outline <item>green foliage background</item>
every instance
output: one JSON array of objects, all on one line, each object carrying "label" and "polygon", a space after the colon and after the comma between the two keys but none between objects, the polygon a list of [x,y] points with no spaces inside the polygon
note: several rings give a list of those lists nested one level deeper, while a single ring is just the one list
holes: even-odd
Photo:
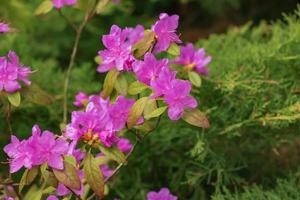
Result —
[{"label": "green foliage background", "polygon": [[[204,47],[213,58],[210,68],[210,76],[203,78],[202,88],[193,91],[200,103],[200,110],[207,112],[212,128],[205,130],[194,128],[183,122],[176,123],[168,121],[166,115],[159,129],[143,139],[127,165],[110,184],[111,190],[107,200],[117,196],[123,199],[144,199],[148,190],[157,190],[161,187],[169,187],[180,199],[199,200],[210,199],[217,200],[268,199],[272,200],[283,199],[300,199],[299,185],[300,139],[300,7],[295,12],[272,22],[262,21],[231,28],[226,33],[210,35],[208,39],[197,41],[197,47]],[[48,16],[36,17],[31,14],[40,2],[36,0],[31,2],[14,0],[0,0],[0,15],[18,29],[17,33],[0,36],[0,55],[5,55],[11,48],[18,53],[22,61],[37,71],[31,78],[35,86],[30,89],[37,102],[32,103],[33,98],[25,97],[21,107],[13,110],[12,127],[17,136],[24,138],[30,135],[32,126],[37,122],[44,129],[48,129],[59,133],[59,125],[62,119],[62,87],[65,70],[75,35],[54,10]],[[73,95],[81,90],[90,93],[100,92],[103,76],[96,73],[95,55],[102,46],[100,36],[108,31],[112,23],[122,26],[133,26],[139,23],[149,25],[155,20],[152,16],[176,1],[169,1],[159,4],[153,0],[146,5],[147,10],[139,10],[141,3],[134,1],[125,1],[122,5],[112,6],[103,16],[97,17],[90,22],[84,33],[71,83],[69,106],[72,110]],[[213,9],[214,1],[206,1],[190,1],[204,8],[213,15],[221,15],[230,3],[236,10],[242,6],[241,0],[222,1],[217,8]],[[0,129],[1,147],[8,143],[9,138],[3,110],[0,120]],[[76,9],[68,8],[63,11],[77,22],[82,17]],[[181,5],[178,0],[175,5]],[[183,4],[190,3],[182,0]],[[5,158],[2,152],[2,160]]]}]

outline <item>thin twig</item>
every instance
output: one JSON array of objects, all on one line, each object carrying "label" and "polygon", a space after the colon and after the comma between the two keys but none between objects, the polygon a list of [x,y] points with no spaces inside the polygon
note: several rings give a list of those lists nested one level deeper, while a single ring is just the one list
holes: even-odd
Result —
[{"label": "thin twig", "polygon": [[78,29],[77,31],[76,29],[76,35],[75,42],[73,48],[73,50],[71,56],[69,65],[67,71],[64,84],[64,91],[63,98],[64,96],[63,103],[64,112],[63,115],[63,123],[65,123],[66,125],[67,119],[67,102],[69,83],[72,72],[73,67],[75,63],[75,59],[77,54],[79,43],[81,36],[83,30],[85,26],[89,19],[89,18],[90,17],[86,16],[80,25]]},{"label": "thin twig", "polygon": [[11,118],[11,113],[12,107],[10,101],[8,104],[8,108],[6,116],[7,126],[8,124],[9,133],[12,134]]}]

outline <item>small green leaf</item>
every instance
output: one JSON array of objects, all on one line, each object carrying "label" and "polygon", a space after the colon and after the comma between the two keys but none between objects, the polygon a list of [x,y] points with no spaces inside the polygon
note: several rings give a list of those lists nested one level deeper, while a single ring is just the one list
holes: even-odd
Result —
[{"label": "small green leaf", "polygon": [[19,92],[17,92],[10,94],[9,92],[7,95],[8,99],[11,104],[16,107],[17,107],[19,106],[21,101],[21,97]]},{"label": "small green leaf", "polygon": [[207,118],[204,113],[197,109],[192,109],[194,110],[186,110],[183,115],[182,119],[188,123],[195,126],[203,128],[209,128],[210,126],[209,122]]},{"label": "small green leaf", "polygon": [[55,192],[57,189],[55,187],[51,186],[48,187],[43,190],[44,195],[45,194],[49,194]]},{"label": "small green leaf", "polygon": [[197,87],[201,87],[202,82],[201,79],[200,75],[197,73],[193,71],[191,71],[188,73],[189,79],[193,85]]},{"label": "small green leaf", "polygon": [[84,161],[84,168],[83,166],[85,177],[87,182],[95,193],[98,197],[99,196],[101,200],[104,196],[104,178],[97,162],[96,161],[96,160],[91,153],[88,153]]},{"label": "small green leaf", "polygon": [[47,180],[48,176],[47,170],[48,166],[47,162],[46,164],[45,162],[44,164],[40,166],[40,170],[43,178],[46,180]]},{"label": "small green leaf", "polygon": [[109,0],[100,0],[97,5],[96,8],[96,13],[99,14],[103,12],[106,6],[109,2]]},{"label": "small green leaf", "polygon": [[115,88],[118,93],[124,96],[128,95],[127,94],[128,87],[128,83],[125,75],[124,74],[120,74],[117,79],[115,84]]},{"label": "small green leaf", "polygon": [[58,181],[63,184],[67,187],[73,189],[80,190],[81,186],[81,182],[76,169],[73,165],[66,161],[64,161],[64,169],[62,170],[58,170],[53,168],[53,172]]},{"label": "small green leaf", "polygon": [[128,88],[128,94],[133,95],[134,95],[138,94],[142,92],[146,89],[149,88],[148,86],[141,82],[136,81],[132,83],[131,83]]},{"label": "small green leaf", "polygon": [[96,56],[94,59],[95,63],[97,63],[99,66],[102,62],[102,58],[100,56]]},{"label": "small green leaf", "polygon": [[145,122],[141,125],[136,126],[135,128],[140,131],[144,133],[148,133],[154,130],[155,128],[155,124],[153,122],[147,121]]},{"label": "small green leaf", "polygon": [[26,169],[20,181],[19,186],[19,192],[21,192],[22,191],[24,186],[26,185],[30,185],[34,180],[38,174],[39,170],[38,171],[38,167],[34,167],[30,169]]},{"label": "small green leaf", "polygon": [[117,148],[116,147],[112,147],[108,148],[103,146],[104,145],[100,145],[99,148],[102,153],[106,156],[112,160],[113,160],[119,163],[126,163],[126,158],[124,154]]},{"label": "small green leaf", "polygon": [[119,73],[118,72],[116,69],[113,69],[109,71],[106,76],[104,81],[103,88],[102,96],[104,99],[108,97],[109,97],[112,92],[116,81]]},{"label": "small green leaf", "polygon": [[157,103],[155,99],[148,99],[148,100],[144,109],[144,111],[143,115],[146,116],[153,112],[153,111],[157,109]]},{"label": "small green leaf", "polygon": [[145,119],[148,119],[146,120],[153,118],[158,117],[163,114],[168,107],[166,106],[158,108],[149,114],[147,115],[145,115]]},{"label": "small green leaf", "polygon": [[142,115],[146,104],[148,100],[148,97],[143,97],[139,99],[134,103],[134,104],[131,109],[127,120],[127,125],[128,129],[130,129],[134,127],[137,123],[139,119]]},{"label": "small green leaf", "polygon": [[66,161],[71,164],[75,167],[76,167],[77,163],[76,158],[73,156],[68,155],[64,156],[65,161]]},{"label": "small green leaf", "polygon": [[153,31],[149,30],[145,30],[144,34],[144,38],[142,39],[134,45],[132,49],[133,49],[133,53],[136,58],[139,58],[145,55],[152,47],[155,41],[155,33]]},{"label": "small green leaf", "polygon": [[30,188],[23,199],[24,200],[41,200],[42,198],[43,193],[42,190],[35,185],[34,185],[31,187]]},{"label": "small green leaf", "polygon": [[51,0],[46,0],[42,2],[34,12],[34,15],[41,15],[46,14],[52,10],[53,6],[53,4]]},{"label": "small green leaf", "polygon": [[175,56],[179,56],[180,52],[180,48],[176,43],[172,43],[168,49],[167,52],[172,55]]}]

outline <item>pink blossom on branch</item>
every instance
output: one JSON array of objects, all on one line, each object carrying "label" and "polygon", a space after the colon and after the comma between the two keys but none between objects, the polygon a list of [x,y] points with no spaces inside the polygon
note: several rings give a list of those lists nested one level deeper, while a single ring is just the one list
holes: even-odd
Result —
[{"label": "pink blossom on branch", "polygon": [[124,71],[122,70],[131,71],[132,69],[132,65],[135,60],[131,52],[132,50],[132,46],[143,37],[144,33],[144,29],[140,24],[134,28],[128,28],[122,29],[116,25],[112,25],[111,29],[109,34],[102,37],[102,41],[106,49],[98,51],[99,56],[102,58],[102,63],[98,67],[97,71],[101,73],[108,71],[115,68],[119,71]]},{"label": "pink blossom on branch", "polygon": [[155,32],[157,41],[155,46],[154,48],[154,52],[157,53],[167,50],[172,42],[178,43],[182,43],[179,37],[176,33],[176,29],[178,28],[179,17],[178,15],[174,15],[170,16],[166,13],[162,13],[159,17],[159,20],[152,26],[152,30]]},{"label": "pink blossom on branch", "polygon": [[16,172],[24,166],[25,168],[30,169],[34,166],[38,166],[48,162],[49,167],[57,169],[63,169],[63,160],[62,156],[66,154],[68,150],[68,144],[65,140],[61,139],[55,139],[54,134],[49,131],[45,131],[41,132],[40,128],[36,125],[32,128],[32,135],[29,139],[20,141],[17,137],[13,136],[11,138],[11,143],[4,147],[4,152],[8,155],[10,164],[10,173]]},{"label": "pink blossom on branch", "polygon": [[8,55],[9,60],[5,57],[0,57],[0,91],[5,91],[9,93],[13,93],[20,89],[21,87],[20,83],[18,82],[20,81],[24,82],[26,85],[30,85],[31,83],[28,79],[28,77],[32,72],[30,68],[25,66],[23,66],[19,63],[19,59],[17,55],[12,51],[10,51]]},{"label": "pink blossom on branch", "polygon": [[77,2],[77,0],[52,0],[53,6],[58,9],[59,9],[65,6],[72,6],[76,4]]},{"label": "pink blossom on branch", "polygon": [[173,63],[176,64],[182,65],[186,68],[193,70],[201,74],[206,75],[208,74],[208,70],[206,67],[207,64],[211,61],[211,57],[209,56],[206,57],[204,48],[198,49],[200,50],[195,50],[193,44],[188,44],[185,46],[181,47],[180,54],[180,56],[176,59],[175,59]]}]

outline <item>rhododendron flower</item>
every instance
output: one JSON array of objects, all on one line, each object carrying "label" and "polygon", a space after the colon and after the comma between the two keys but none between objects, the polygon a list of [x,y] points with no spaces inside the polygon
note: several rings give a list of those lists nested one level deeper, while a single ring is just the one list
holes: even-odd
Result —
[{"label": "rhododendron flower", "polygon": [[40,128],[36,125],[35,125],[32,130],[32,136],[33,137],[29,138],[28,143],[35,151],[33,156],[35,165],[40,165],[46,162],[47,162],[50,167],[57,169],[63,169],[63,160],[62,155],[68,154],[67,153],[69,147],[68,144],[65,140],[59,138],[55,140],[55,137],[53,133],[49,131],[45,131],[41,132]]},{"label": "rhododendron flower", "polygon": [[77,0],[52,0],[53,6],[58,9],[62,8],[64,6],[71,6],[77,3]]},{"label": "rhododendron flower", "polygon": [[[71,193],[71,192],[66,186],[61,183],[59,183],[57,187],[56,194],[58,196],[65,196]],[[81,183],[81,188],[79,190],[73,189],[72,190],[76,195],[80,196],[84,194],[84,190],[83,177],[84,175],[82,171],[80,170],[78,170],[77,173],[80,179]]]},{"label": "rhododendron flower", "polygon": [[34,153],[34,149],[29,146],[27,141],[26,140],[20,141],[19,140],[17,137],[13,136],[11,136],[11,143],[5,146],[4,148],[4,152],[9,156],[10,160],[10,173],[14,173],[16,172],[24,166],[24,167],[29,169],[32,168],[33,164],[32,157]]},{"label": "rhododendron flower", "polygon": [[76,96],[75,98],[75,102],[73,104],[77,107],[81,108],[87,105],[89,97],[83,92],[79,92]]},{"label": "rhododendron flower", "polygon": [[10,31],[9,25],[5,23],[0,22],[0,33],[6,33]]},{"label": "rhododendron flower", "polygon": [[89,98],[89,103],[84,111],[76,111],[72,112],[72,116],[71,123],[67,126],[66,131],[64,135],[72,140],[77,141],[82,138],[87,141],[96,141],[100,140],[105,146],[110,147],[118,141],[119,139],[116,134],[116,132],[121,130],[125,127],[128,116],[131,108],[134,103],[134,100],[128,99],[120,95],[112,105],[107,98],[106,100],[99,96],[94,95]]},{"label": "rhododendron flower", "polygon": [[163,95],[169,90],[172,88],[172,84],[171,84],[176,78],[176,72],[171,70],[168,68],[164,68],[159,75],[157,79],[151,82],[151,86],[155,93],[155,94],[151,96],[151,98],[155,98]]},{"label": "rhododendron flower", "polygon": [[176,33],[176,30],[178,26],[179,17],[178,15],[174,15],[170,16],[165,13],[161,13],[159,19],[152,27],[152,30],[156,33],[157,42],[154,48],[154,52],[156,53],[167,50],[172,42],[181,43],[181,41]]},{"label": "rhododendron flower", "polygon": [[148,85],[150,85],[150,82],[156,79],[162,70],[164,68],[168,67],[168,59],[165,59],[157,60],[154,55],[150,53],[146,53],[144,57],[144,61],[136,61],[133,65],[133,69],[139,81],[144,83]]},{"label": "rhododendron flower", "polygon": [[192,87],[190,82],[189,81],[179,80],[173,80],[171,84],[172,85],[172,89],[168,90],[164,95],[164,100],[168,105],[168,115],[171,120],[178,120],[182,115],[184,111],[184,109],[189,108],[193,108],[197,107],[197,102],[194,97],[190,96],[191,87]]},{"label": "rhododendron flower", "polygon": [[109,34],[102,37],[102,41],[106,49],[98,52],[99,55],[102,59],[102,63],[98,67],[97,71],[101,73],[101,72],[105,72],[115,68],[119,71],[125,70],[130,71],[132,68],[132,64],[135,60],[131,52],[133,44],[142,38],[144,33],[144,28],[139,25],[135,28],[127,28],[123,30],[116,25],[112,25],[111,29]]},{"label": "rhododendron flower", "polygon": [[186,68],[191,69],[201,74],[206,75],[208,74],[208,70],[206,67],[206,66],[211,60],[211,56],[205,57],[205,52],[204,48],[198,49],[200,50],[195,50],[193,44],[187,44],[186,46],[182,47],[181,46],[180,54],[179,58],[178,58],[172,63],[182,65]]},{"label": "rhododendron flower", "polygon": [[128,153],[132,150],[133,146],[128,139],[122,138],[118,141],[117,146],[117,148],[124,153]]},{"label": "rhododendron flower", "polygon": [[30,81],[27,78],[31,71],[29,67],[24,67],[20,65],[19,60],[16,54],[12,51],[10,51],[8,55],[9,59],[9,60],[5,57],[0,57],[0,91],[4,90],[5,91],[9,93],[13,93],[20,89],[21,87],[20,83],[17,81],[23,81],[25,84],[30,85]]},{"label": "rhododendron flower", "polygon": [[170,193],[170,192],[168,188],[163,188],[158,192],[154,192],[152,191],[147,194],[147,200],[177,200],[178,198]]},{"label": "rhododendron flower", "polygon": [[56,140],[54,134],[48,131],[41,132],[41,131],[37,125],[35,125],[32,130],[32,136],[27,140],[19,141],[17,137],[13,136],[11,138],[11,143],[4,147],[4,152],[9,156],[10,160],[10,172],[12,173],[16,172],[23,167],[30,169],[34,166],[40,165],[47,162],[49,166],[58,169],[63,169],[63,160],[62,155],[66,154],[68,150],[68,144],[65,140],[61,139]]}]

